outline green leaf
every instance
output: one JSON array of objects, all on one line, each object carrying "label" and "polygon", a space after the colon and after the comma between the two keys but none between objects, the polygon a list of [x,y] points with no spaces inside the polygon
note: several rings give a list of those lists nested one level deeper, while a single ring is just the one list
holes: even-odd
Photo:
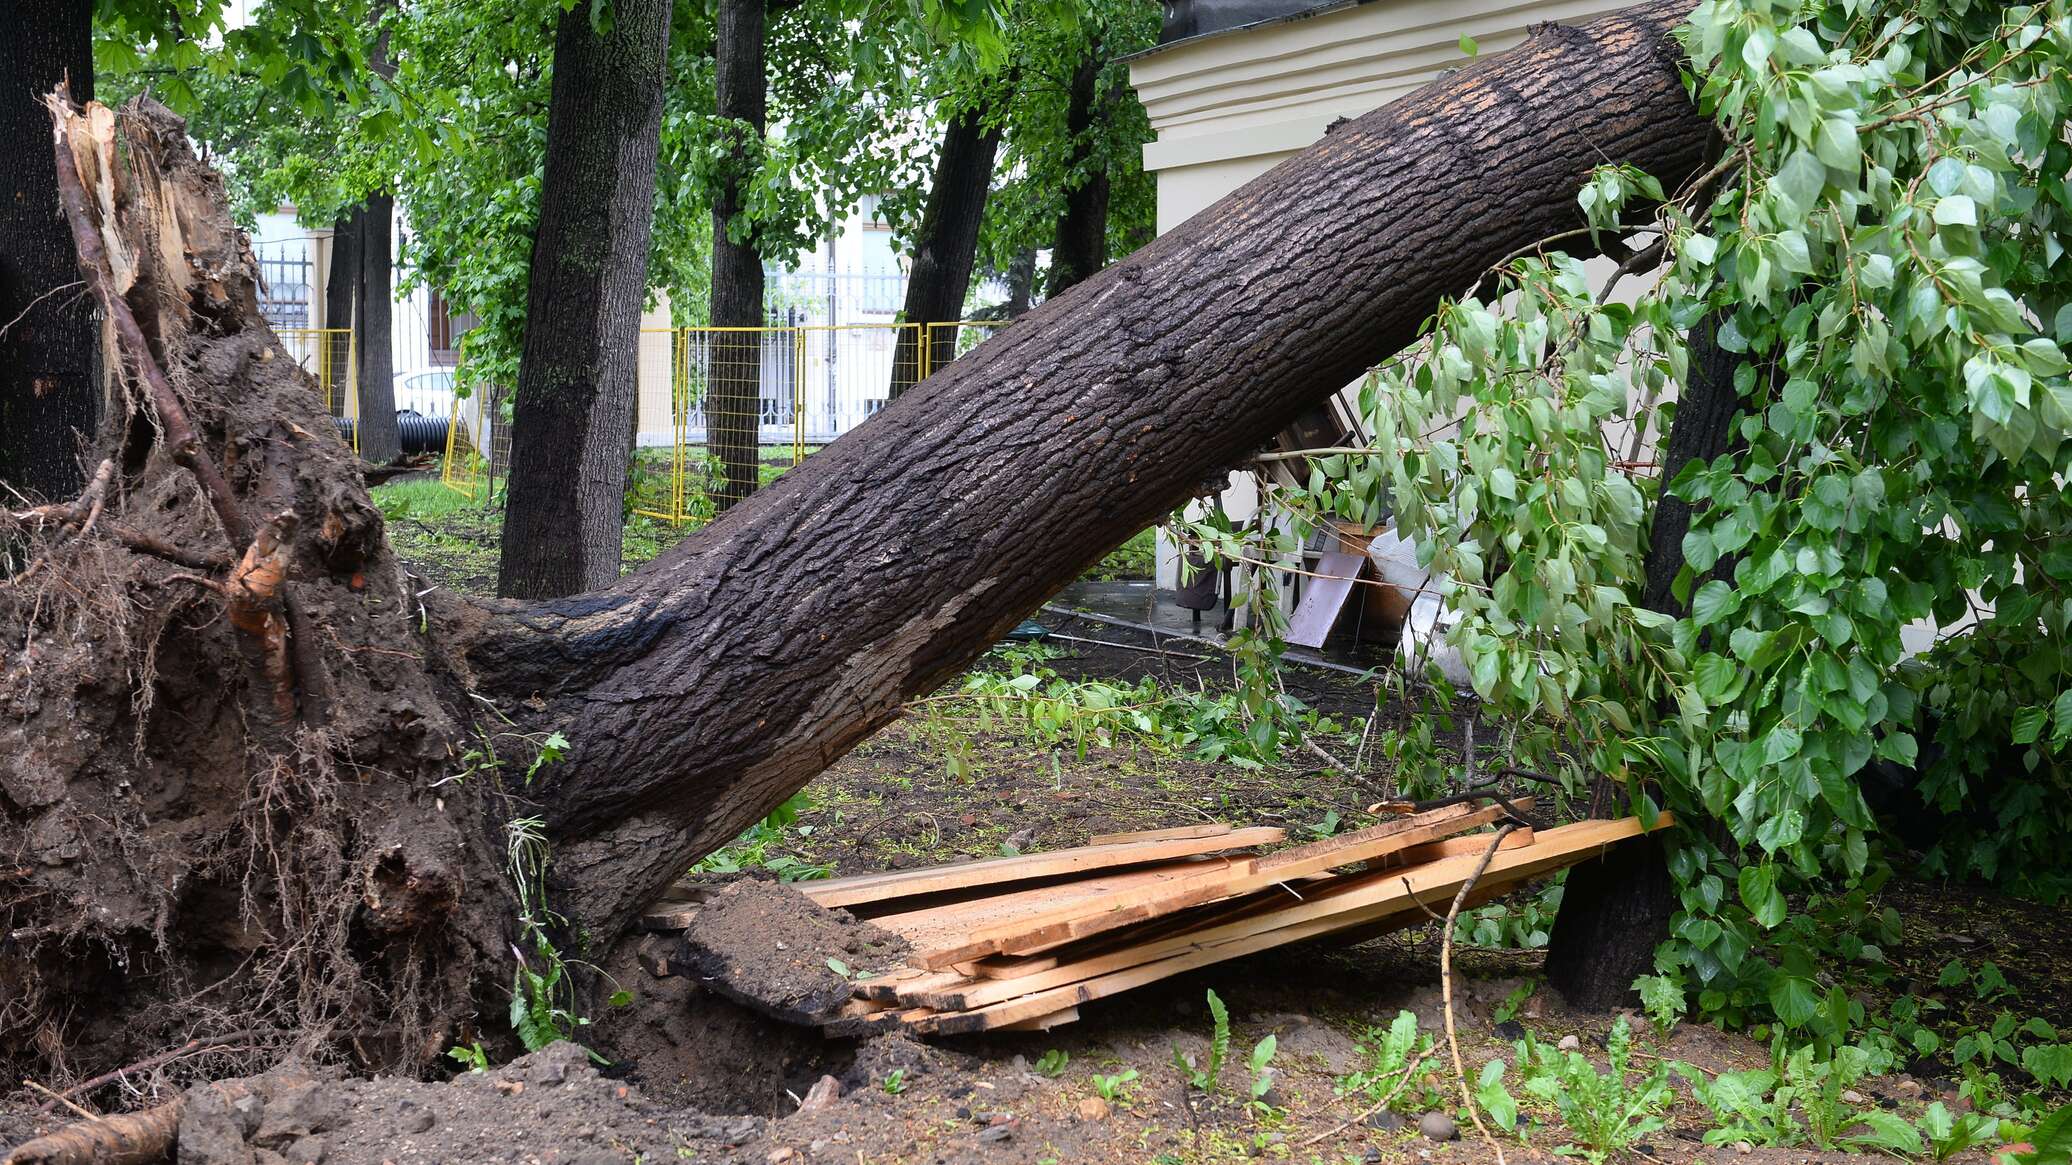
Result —
[{"label": "green leaf", "polygon": [[1741,901],[1761,925],[1772,929],[1784,920],[1786,908],[1784,896],[1777,886],[1777,867],[1769,862],[1759,865],[1744,866],[1739,874],[1738,888]]},{"label": "green leaf", "polygon": [[1958,225],[1967,226],[1977,226],[1977,207],[1970,197],[1963,195],[1953,195],[1937,200],[1933,210],[1933,221],[1940,226]]},{"label": "green leaf", "polygon": [[1740,599],[1731,584],[1719,579],[1714,579],[1705,583],[1692,599],[1692,616],[1698,626],[1705,627],[1718,623],[1736,613],[1740,607]]},{"label": "green leaf", "polygon": [[1773,979],[1768,995],[1771,1007],[1782,1023],[1791,1028],[1802,1027],[1814,1017],[1818,1010],[1819,996],[1814,982],[1806,977],[1780,974]]},{"label": "green leaf", "polygon": [[1477,55],[1478,45],[1474,38],[1465,34],[1460,37],[1458,44],[1461,51],[1464,55],[1472,58]]}]

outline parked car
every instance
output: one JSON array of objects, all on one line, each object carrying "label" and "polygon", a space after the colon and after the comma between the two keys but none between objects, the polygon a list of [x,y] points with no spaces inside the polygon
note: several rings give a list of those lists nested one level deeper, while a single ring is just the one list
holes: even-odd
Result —
[{"label": "parked car", "polygon": [[449,419],[454,413],[454,370],[449,367],[431,367],[397,373],[393,380],[394,404],[399,413],[415,413],[427,418]]}]

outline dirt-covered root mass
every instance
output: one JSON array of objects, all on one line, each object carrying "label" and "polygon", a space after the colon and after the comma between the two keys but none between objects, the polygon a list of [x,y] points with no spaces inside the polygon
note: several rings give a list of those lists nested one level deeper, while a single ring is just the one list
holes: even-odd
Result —
[{"label": "dirt-covered root mass", "polygon": [[[502,894],[494,839],[477,835],[480,787],[434,783],[455,770],[464,731],[448,710],[464,698],[437,645],[437,630],[384,541],[382,521],[310,380],[258,313],[256,262],[225,210],[220,177],[194,157],[180,119],[145,101],[116,116],[100,106],[62,117],[81,182],[72,206],[109,261],[85,273],[91,288],[111,287],[145,339],[125,351],[92,460],[105,464],[106,487],[86,513],[0,526],[0,855],[0,1068],[57,1080],[92,1075],[198,1036],[228,1035],[257,1062],[291,1047],[342,1049],[373,1064],[423,1065],[454,1040],[456,1019],[474,1012],[477,968],[506,961],[504,937],[469,921],[512,912],[464,909],[464,898]],[[192,450],[169,448],[170,400],[196,435]],[[194,464],[216,466],[228,498],[210,496]],[[148,370],[162,370],[166,396],[144,391]]]}]

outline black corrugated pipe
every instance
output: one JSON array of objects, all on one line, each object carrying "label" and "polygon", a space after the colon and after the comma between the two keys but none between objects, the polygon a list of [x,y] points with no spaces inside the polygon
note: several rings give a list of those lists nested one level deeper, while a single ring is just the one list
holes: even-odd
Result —
[{"label": "black corrugated pipe", "polygon": [[[446,418],[428,417],[410,412],[398,412],[397,420],[402,454],[406,455],[430,452],[438,453],[445,451],[450,421]],[[343,438],[350,444],[353,438],[353,419],[338,416],[335,421]]]}]

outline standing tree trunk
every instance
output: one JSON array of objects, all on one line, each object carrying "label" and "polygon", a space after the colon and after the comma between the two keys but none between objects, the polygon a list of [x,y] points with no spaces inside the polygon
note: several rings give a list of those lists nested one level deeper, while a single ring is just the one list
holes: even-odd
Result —
[{"label": "standing tree trunk", "polygon": [[[148,274],[162,293],[133,295],[156,341],[125,352],[129,368],[177,363],[200,443],[183,462],[159,455],[122,474],[100,530],[53,546],[44,578],[91,577],[95,586],[0,590],[0,641],[41,645],[36,663],[0,657],[19,717],[0,717],[0,852],[12,855],[0,917],[0,997],[27,1001],[0,1031],[0,1056],[37,1062],[43,1030],[69,1040],[75,1068],[127,1063],[167,1038],[198,983],[218,1009],[291,1010],[364,1058],[421,1064],[441,1052],[474,1006],[508,1007],[512,854],[532,886],[547,885],[572,959],[601,960],[663,887],[978,655],[1102,554],[1187,498],[1200,481],[1415,337],[1438,304],[1503,256],[1580,224],[1574,193],[1605,159],[1639,166],[1674,189],[1703,164],[1709,124],[1687,101],[1671,41],[1687,0],[1663,0],[1571,29],[1550,29],[1348,125],[977,349],[645,568],[591,594],[538,602],[459,602],[404,579],[353,463],[324,425],[319,402],[258,315],[250,260],[175,119],[125,127],[121,228],[140,242],[166,223],[187,235],[134,253],[195,257]],[[254,640],[215,591],[169,576],[226,570],[249,543],[280,569],[289,633]],[[168,540],[178,562],[112,540],[116,527]],[[555,731],[569,742],[562,758],[529,774],[530,751]],[[201,471],[229,479],[219,507],[196,500]],[[246,667],[252,650],[288,654],[293,666]],[[128,634],[77,633],[125,619]],[[91,1009],[94,1029],[63,1026]]]},{"label": "standing tree trunk", "polygon": [[533,250],[526,325],[515,406],[499,594],[521,598],[549,598],[607,586],[620,574],[629,437],[635,422],[640,317],[645,298],[671,1],[619,0],[609,33],[597,35],[585,5],[559,17],[540,220]]},{"label": "standing tree trunk", "polygon": [[[1663,835],[1650,834],[1571,871],[1550,939],[1545,968],[1547,980],[1572,1007],[1606,1012],[1634,999],[1633,980],[1652,971],[1654,949],[1666,937],[1677,902]],[[1740,359],[1716,343],[1717,318],[1695,327],[1689,341],[1690,384],[1683,391],[1661,455],[1661,489],[1653,511],[1641,602],[1644,608],[1682,618],[1688,606],[1674,596],[1673,585],[1684,564],[1682,540],[1689,527],[1691,505],[1669,495],[1667,485],[1693,460],[1710,460],[1728,450],[1739,399],[1732,380]],[[1603,812],[1615,791],[1601,785],[1594,793],[1593,811]]]},{"label": "standing tree trunk", "polygon": [[[74,93],[92,97],[91,0],[50,0],[18,8],[0,39],[0,157],[8,160],[0,172],[0,485],[47,498],[67,498],[82,487],[81,452],[93,432],[101,405],[100,329],[90,296],[72,285],[78,277],[73,244],[59,209],[50,148],[50,121],[40,99],[69,74]],[[0,489],[0,507],[11,497]]]},{"label": "standing tree trunk", "polygon": [[350,359],[356,359],[356,345],[349,342],[355,323],[355,310],[360,294],[360,246],[362,212],[355,209],[342,212],[335,221],[331,239],[330,265],[326,283],[324,320],[326,351],[325,358],[332,372],[335,389],[329,404],[333,416],[347,415],[348,378],[345,374]]},{"label": "standing tree trunk", "polygon": [[[393,315],[394,201],[391,192],[380,190],[370,194],[359,213],[359,282],[356,317],[358,357],[359,453],[365,461],[383,465],[402,455],[395,407],[393,353]],[[377,28],[369,54],[369,68],[384,79],[393,78],[394,66],[388,59],[389,32],[382,20],[395,6],[395,0],[375,0],[368,11]]]},{"label": "standing tree trunk", "polygon": [[[714,199],[710,317],[714,329],[752,329],[766,326],[764,272],[752,225],[742,220],[744,193],[759,163],[766,122],[766,0],[718,0],[715,54],[716,115],[734,123],[730,128],[730,156]],[[719,460],[720,476],[713,501],[722,513],[749,496],[758,487],[763,347],[761,332],[710,332],[704,407],[708,448]]]},{"label": "standing tree trunk", "polygon": [[988,123],[988,110],[983,103],[950,119],[916,237],[902,321],[914,327],[899,332],[887,399],[896,399],[922,376],[921,343],[929,344],[927,369],[942,368],[955,355],[957,328],[930,328],[931,324],[960,320],[971,280],[982,221],[1001,136],[1001,126]]},{"label": "standing tree trunk", "polygon": [[1056,225],[1047,294],[1054,297],[1102,269],[1107,259],[1107,215],[1110,193],[1110,177],[1093,140],[1103,105],[1098,85],[1104,62],[1099,43],[1091,44],[1075,72],[1068,100],[1067,129],[1070,138],[1065,205]]},{"label": "standing tree trunk", "polygon": [[1016,253],[1009,262],[1004,276],[1008,289],[1008,299],[1001,309],[1008,320],[1018,319],[1030,310],[1034,293],[1037,254],[1031,247]]},{"label": "standing tree trunk", "polygon": [[358,361],[359,451],[363,460],[383,465],[400,457],[400,438],[395,411],[393,349],[393,198],[387,192],[370,195],[359,211],[359,283],[355,319],[355,339]]}]

